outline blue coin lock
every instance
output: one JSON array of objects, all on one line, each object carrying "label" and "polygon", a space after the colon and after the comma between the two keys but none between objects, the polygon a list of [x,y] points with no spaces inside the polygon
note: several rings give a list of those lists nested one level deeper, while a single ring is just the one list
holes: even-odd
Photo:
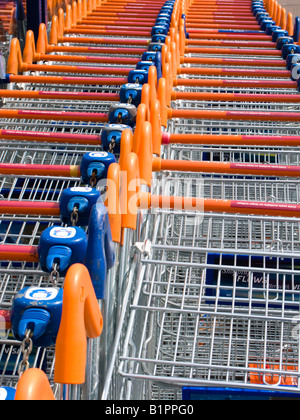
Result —
[{"label": "blue coin lock", "polygon": [[284,44],[282,48],[282,55],[283,59],[286,59],[289,54],[300,54],[300,46],[295,45],[297,44],[290,45],[292,44]]},{"label": "blue coin lock", "polygon": [[87,226],[89,221],[90,213],[93,206],[98,200],[101,196],[100,191],[95,188],[89,187],[74,187],[63,190],[60,199],[60,216],[63,223],[69,225],[69,226],[73,224],[74,216],[74,208],[77,208],[76,212],[78,219],[76,222],[76,226]]},{"label": "blue coin lock", "polygon": [[81,177],[82,183],[87,184],[91,186],[95,186],[100,179],[106,179],[108,170],[111,164],[116,162],[115,156],[111,153],[104,151],[97,151],[93,152],[90,152],[84,155],[82,158],[80,166]]},{"label": "blue coin lock", "polygon": [[266,19],[270,19],[270,18],[269,14],[263,11],[259,10],[256,14],[256,19],[259,24],[263,21],[262,20]]},{"label": "blue coin lock", "polygon": [[[111,124],[123,124],[131,126],[135,126],[136,119],[137,109],[135,105],[126,103],[118,103],[116,104],[111,104],[109,109],[108,116],[110,125]],[[139,70],[135,70],[133,71],[137,71]]]},{"label": "blue coin lock", "polygon": [[124,85],[123,84],[120,90],[120,101],[123,103],[127,103],[127,102],[131,103],[137,107],[141,102],[142,89],[142,85],[134,83],[128,83]]},{"label": "blue coin lock", "polygon": [[258,24],[262,27],[263,24],[267,23],[271,23],[271,22],[275,23],[275,21],[269,16],[265,17],[267,16],[260,16],[257,20]]},{"label": "blue coin lock", "polygon": [[166,25],[154,25],[156,26],[152,27],[151,34],[151,36],[165,34],[163,35],[167,35],[169,30],[169,27]]},{"label": "blue coin lock", "polygon": [[157,79],[159,80],[162,76],[162,65],[161,52],[159,51],[147,51],[143,53],[141,62],[137,63],[137,67],[142,65],[141,63],[147,62],[149,63],[148,65],[150,66],[150,62],[151,62],[156,66],[157,72]]},{"label": "blue coin lock", "polygon": [[[300,64],[292,64],[291,69],[291,73],[292,71],[291,76],[292,80],[297,81],[299,81],[300,69]],[[298,86],[299,88],[299,83]]]},{"label": "blue coin lock", "polygon": [[265,8],[260,5],[261,6],[256,6],[252,8],[252,11],[253,15],[256,19],[257,21],[258,17],[258,14],[267,14],[268,16],[267,10],[266,12]]},{"label": "blue coin lock", "polygon": [[133,83],[142,85],[146,83],[148,83],[148,70],[140,69],[132,69],[134,70],[130,70],[130,71],[127,78],[128,82],[129,83],[133,84]]},{"label": "blue coin lock", "polygon": [[55,345],[56,339],[60,324],[62,310],[63,292],[63,288],[47,287],[29,287],[20,291],[13,300],[11,318],[13,335],[18,340],[23,341],[26,335],[26,331],[31,330],[31,338],[35,347],[50,347]]},{"label": "blue coin lock", "polygon": [[294,41],[292,37],[280,36],[279,38],[278,36],[276,43],[276,47],[278,50],[282,50],[283,45],[290,44],[288,45],[293,45],[294,43]]},{"label": "blue coin lock", "polygon": [[150,67],[154,65],[155,65],[154,61],[148,60],[150,61],[139,61],[136,65],[136,69],[146,70],[148,73],[149,67]]},{"label": "blue coin lock", "polygon": [[267,17],[268,16],[269,16],[265,9],[263,8],[255,8],[253,11],[253,13],[256,18],[256,20],[261,16],[263,15]]},{"label": "blue coin lock", "polygon": [[113,144],[115,145],[113,149],[114,153],[119,153],[120,151],[120,145],[122,133],[125,129],[132,129],[130,126],[122,124],[107,124],[103,126],[101,133],[101,138],[102,146],[105,151],[109,150],[111,145]]},{"label": "blue coin lock", "polygon": [[274,24],[276,23],[270,18],[260,18],[259,17],[258,22],[262,30],[265,31],[266,25],[271,23]]},{"label": "blue coin lock", "polygon": [[110,224],[106,206],[102,203],[98,202],[92,209],[88,231],[89,233],[87,250],[85,260],[85,264],[89,271],[96,295],[97,299],[103,299],[105,296],[106,283],[108,270],[114,266],[115,260],[114,244],[112,240]]},{"label": "blue coin lock", "polygon": [[0,387],[0,402],[2,399],[2,401],[6,400],[7,401],[11,401],[15,400],[16,389],[11,387]]},{"label": "blue coin lock", "polygon": [[150,42],[148,46],[148,51],[161,52],[161,51],[163,44],[161,43],[154,42]]},{"label": "blue coin lock", "polygon": [[162,7],[160,10],[162,12],[169,11],[167,12],[172,12],[174,7],[175,6],[171,4],[167,4],[163,6]]},{"label": "blue coin lock", "polygon": [[260,26],[262,30],[262,31],[266,31],[267,27],[272,26],[276,25],[275,24],[275,22],[271,19],[267,19],[263,21]]},{"label": "blue coin lock", "polygon": [[167,37],[167,35],[163,34],[158,34],[153,36],[152,37],[152,42],[155,43],[160,43],[164,44]]},{"label": "blue coin lock", "polygon": [[279,28],[273,31],[272,34],[272,42],[276,42],[279,37],[288,37],[289,35],[287,31],[282,29],[279,26]]},{"label": "blue coin lock", "polygon": [[287,69],[290,70],[291,70],[293,64],[299,64],[300,62],[300,54],[289,54],[287,57],[286,61],[287,63]]},{"label": "blue coin lock", "polygon": [[161,25],[169,27],[170,25],[170,18],[166,17],[158,17],[156,20],[155,25]]},{"label": "blue coin lock", "polygon": [[262,11],[266,12],[266,11],[263,4],[259,3],[254,3],[253,5],[252,3],[251,9],[253,14],[256,15],[254,14],[258,11]]},{"label": "blue coin lock", "polygon": [[38,252],[40,264],[43,271],[51,273],[55,266],[60,276],[64,276],[71,265],[77,263],[82,263],[85,256],[87,245],[87,236],[84,230],[79,227],[68,227],[54,226],[46,229],[41,235],[38,247]]},{"label": "blue coin lock", "polygon": [[168,21],[171,21],[171,17],[172,13],[170,12],[160,12],[157,17],[157,19],[162,18],[166,18],[170,20]]},{"label": "blue coin lock", "polygon": [[274,23],[270,23],[266,24],[266,26],[265,31],[267,35],[273,35],[273,33],[277,30],[281,28],[279,27]]},{"label": "blue coin lock", "polygon": [[[146,61],[147,62],[152,61],[154,63],[156,56],[157,52],[153,51],[145,51],[142,55],[142,62]],[[139,64],[138,62],[137,64]]]},{"label": "blue coin lock", "polygon": [[256,9],[256,8],[260,8],[265,9],[264,6],[263,2],[253,2],[251,6],[251,9],[252,11]]}]

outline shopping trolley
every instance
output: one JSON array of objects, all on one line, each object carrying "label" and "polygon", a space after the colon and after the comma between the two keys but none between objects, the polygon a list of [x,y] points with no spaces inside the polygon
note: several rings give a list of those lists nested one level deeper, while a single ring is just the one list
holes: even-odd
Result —
[{"label": "shopping trolley", "polygon": [[[13,216],[6,216],[8,229],[4,234],[5,241],[34,247],[39,243],[42,232],[48,228],[61,223],[57,205],[62,193],[67,189],[76,189],[79,184],[78,172],[74,168],[86,153],[94,151],[100,146],[100,134],[104,124],[108,122],[108,108],[112,101],[116,100],[116,93],[120,84],[126,82],[125,77],[114,85],[114,78],[103,80],[93,80],[91,90],[86,74],[122,75],[126,76],[128,72],[126,68],[115,70],[108,66],[99,71],[82,66],[81,71],[73,72],[83,74],[83,78],[77,77],[72,79],[72,67],[67,87],[61,84],[57,74],[67,71],[65,67],[51,65],[54,56],[39,56],[39,60],[46,61],[49,57],[49,65],[29,63],[28,68],[22,67],[23,63],[18,42],[12,43],[8,74],[5,82],[16,83],[26,82],[22,90],[16,90],[14,84],[4,95],[7,99],[3,105],[2,133],[3,145],[2,163],[8,167],[8,176],[3,176],[4,203],[15,206],[15,223],[8,222]],[[36,251],[34,256],[31,252],[30,260],[22,263],[12,261],[3,269],[8,282],[3,285],[3,301],[8,310],[11,304],[11,298],[24,286],[46,287],[49,283],[49,277],[37,266]],[[17,379],[17,366],[20,360],[19,344],[16,340],[12,342],[7,333],[1,347],[2,355],[9,355],[4,361],[2,373],[2,384],[13,385]],[[54,361],[54,349],[38,350],[36,355],[31,352],[30,363],[47,371],[49,377],[52,381]],[[36,59],[32,35],[29,31],[24,53],[27,61],[30,54],[33,63]],[[92,371],[98,363],[99,353],[99,341],[90,353],[95,359]],[[49,89],[37,91],[37,82],[47,83],[49,74],[51,80]],[[30,201],[34,208],[32,217],[27,213],[29,209],[21,210],[21,203],[28,205]],[[47,209],[39,218],[34,214],[40,211],[41,204],[46,205]],[[54,173],[57,166],[70,168],[66,172]],[[21,75],[25,71],[39,71],[39,75]],[[80,56],[68,57],[62,60],[80,61]],[[122,63],[129,60],[129,64],[136,64],[136,59],[131,59],[126,56]],[[112,93],[105,93],[101,98],[102,84]],[[92,384],[89,397],[98,394]],[[102,341],[100,351],[110,352]],[[106,319],[106,312],[114,309],[108,306],[102,309]],[[124,43],[125,39],[115,37],[112,41]],[[23,172],[28,162],[32,165],[28,172]],[[127,261],[121,256],[125,262],[122,266],[122,272],[126,271]],[[113,315],[107,321],[107,325],[113,326]],[[59,91],[53,91],[53,85],[59,86]],[[132,50],[128,53],[137,56],[138,52]],[[18,354],[15,359],[9,357],[14,353]],[[116,50],[110,49],[109,54],[114,54]],[[116,271],[112,276],[112,281],[117,276]],[[102,60],[109,62],[109,55]],[[18,165],[22,166],[21,173],[17,169]],[[57,54],[57,61],[61,61],[61,56]],[[44,80],[41,79],[42,72],[46,75]],[[45,95],[43,100],[37,99],[41,95]],[[16,282],[8,274],[10,270]],[[129,249],[129,243],[124,239],[125,243]],[[41,32],[46,33],[42,25]],[[128,110],[133,107],[128,103]],[[103,105],[104,96],[107,101]],[[117,123],[123,122],[121,117]],[[90,98],[96,103],[91,104]],[[53,215],[50,209],[55,210]],[[103,134],[101,140],[103,145]]]},{"label": "shopping trolley", "polygon": [[[140,194],[139,201],[141,207],[151,209],[153,230],[144,246],[138,248],[130,273],[122,320],[114,347],[115,366],[111,366],[110,374],[102,398],[154,399],[202,398],[211,391],[221,398],[223,389],[230,387],[235,388],[230,394],[246,395],[244,390],[267,396],[296,396],[299,388],[298,318],[299,302],[297,279],[298,248],[297,239],[298,213],[297,182],[285,180],[273,173],[257,175],[254,168],[272,167],[283,161],[297,163],[298,151],[284,146],[284,141],[298,141],[299,129],[297,107],[288,104],[285,112],[279,103],[274,105],[266,99],[266,111],[261,110],[255,103],[244,101],[240,109],[238,103],[222,101],[218,90],[211,88],[211,102],[197,102],[196,97],[204,98],[195,85],[194,101],[183,103],[183,98],[189,96],[184,88],[178,102],[171,102],[173,91],[169,96],[171,108],[165,113],[167,132],[162,133],[164,146],[159,158],[154,159],[160,182],[153,185],[152,194]],[[179,62],[173,56],[174,62],[165,60],[167,70],[175,69]],[[225,165],[238,166],[239,175],[226,171]],[[261,92],[264,102],[266,91],[254,90],[258,97]],[[234,80],[235,87],[249,81]],[[260,52],[251,52],[255,61]],[[218,55],[230,53],[220,48]],[[235,50],[237,57],[246,52]],[[216,169],[219,164],[224,165],[220,172]],[[292,161],[286,160],[291,150]],[[242,171],[249,164],[247,175]],[[215,36],[206,30],[208,38]],[[256,77],[266,77],[257,71]],[[274,90],[279,87],[274,79]],[[219,106],[227,110],[220,113]],[[246,6],[251,12],[251,3]],[[268,55],[264,59],[272,61]]]}]

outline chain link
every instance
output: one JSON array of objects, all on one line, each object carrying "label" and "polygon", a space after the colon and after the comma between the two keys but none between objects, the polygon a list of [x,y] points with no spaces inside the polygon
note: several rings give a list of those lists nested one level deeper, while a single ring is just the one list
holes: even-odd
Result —
[{"label": "chain link", "polygon": [[79,218],[78,209],[75,205],[74,207],[70,217],[72,225],[72,226],[76,226],[78,222]]},{"label": "chain link", "polygon": [[33,343],[31,338],[33,334],[31,330],[26,330],[24,339],[21,346],[21,351],[23,355],[23,359],[20,363],[18,367],[18,372],[19,378],[28,368],[29,370],[29,359],[31,352],[32,354],[33,347]]},{"label": "chain link", "polygon": [[54,288],[55,286],[56,288],[59,277],[59,265],[56,263],[54,263],[52,267],[52,272],[50,274],[50,280]]},{"label": "chain link", "polygon": [[109,153],[113,153],[114,149],[116,145],[116,142],[114,137],[113,137],[109,145]]},{"label": "chain link", "polygon": [[117,123],[120,124],[122,124],[122,114],[121,111],[118,115],[117,119]]},{"label": "chain link", "polygon": [[97,171],[95,170],[93,170],[90,180],[90,184],[92,188],[93,187],[96,185],[97,181],[96,174],[97,176]]}]

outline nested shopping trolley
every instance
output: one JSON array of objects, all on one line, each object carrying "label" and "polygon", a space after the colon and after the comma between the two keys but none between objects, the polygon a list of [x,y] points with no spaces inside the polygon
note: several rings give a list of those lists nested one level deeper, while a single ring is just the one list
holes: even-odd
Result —
[{"label": "nested shopping trolley", "polygon": [[[49,53],[46,26],[41,24],[38,42],[35,46],[32,32],[28,32],[23,55],[18,40],[14,39],[11,45],[6,77],[2,79],[2,84],[8,84],[9,89],[2,91],[1,147],[2,151],[1,165],[2,230],[3,236],[2,257],[1,308],[10,311],[13,299],[18,304],[19,292],[28,288],[33,293],[52,293],[53,288],[60,288],[64,282],[65,269],[57,264],[56,254],[46,257],[51,259],[51,268],[47,274],[48,260],[41,263],[41,255],[47,247],[43,239],[49,231],[46,242],[54,237],[62,239],[74,235],[83,248],[79,250],[71,249],[71,263],[82,262],[87,249],[86,265],[94,265],[94,273],[100,282],[106,279],[106,268],[110,270],[106,300],[102,286],[96,293],[101,305],[104,328],[109,334],[102,334],[101,342],[89,343],[87,378],[85,387],[72,390],[63,388],[61,398],[97,398],[101,389],[100,378],[104,377],[114,330],[119,308],[117,299],[122,292],[123,284],[116,281],[126,275],[131,244],[140,239],[139,234],[121,223],[121,217],[115,217],[111,229],[105,207],[105,185],[96,183],[106,178],[119,179],[118,164],[121,143],[132,142],[133,130],[142,79],[148,74],[144,68],[135,68],[138,61],[137,57],[146,51],[140,49],[140,40],[115,31],[98,42],[94,35],[104,34],[106,30],[94,33],[86,40],[84,36],[79,40],[87,42],[87,46],[71,46],[72,39],[67,36],[68,44],[56,46],[56,54]],[[29,366],[36,367],[45,372],[53,385],[55,351],[53,344],[28,346],[32,337],[26,335],[22,345],[21,336],[13,338],[9,327],[1,339],[1,386],[13,386],[18,382],[19,374]],[[100,324],[96,327],[86,326],[93,338],[100,334]],[[142,45],[147,46],[152,35],[150,30],[142,35]],[[70,259],[69,250],[60,255],[60,262]],[[88,223],[90,208],[95,208],[92,225]],[[161,5],[158,1],[153,8],[152,18]],[[62,218],[63,205],[67,206],[67,219]],[[119,57],[117,47],[123,46],[123,56]],[[53,387],[54,395],[59,396],[59,388]],[[71,8],[67,7],[66,20],[70,15]],[[78,381],[70,378],[70,384],[82,383]],[[133,91],[129,76],[130,70],[132,75]],[[53,26],[60,21],[54,17]],[[97,265],[101,258],[101,271]],[[151,71],[149,71],[149,82],[151,85]],[[96,314],[94,323],[100,319]],[[65,16],[59,11],[60,19]],[[86,28],[84,35],[90,35]],[[73,3],[73,12],[77,5]],[[54,53],[55,47],[51,44]]]},{"label": "nested shopping trolley", "polygon": [[[266,74],[257,73],[253,81],[247,75],[248,70],[245,58],[232,66],[244,65],[243,77],[237,78],[239,70],[232,73],[236,79],[229,78],[225,81],[212,77],[202,82],[194,68],[196,82],[191,82],[193,96],[184,89],[167,94],[171,107],[165,114],[167,131],[161,134],[164,145],[161,156],[154,158],[155,183],[150,194],[141,194],[139,204],[151,213],[153,229],[143,247],[139,246],[129,274],[128,297],[132,286],[134,293],[124,302],[123,321],[119,329],[114,349],[115,363],[106,382],[103,398],[146,399],[200,399],[212,394],[217,398],[238,395],[288,397],[297,396],[299,391],[299,304],[298,269],[299,227],[298,180],[288,175],[297,168],[298,150],[290,144],[299,140],[299,116],[296,106],[285,90],[283,102],[273,102],[273,96],[282,93],[279,80],[265,80]],[[173,77],[176,70],[177,60],[172,61],[166,49],[166,69],[173,68]],[[280,71],[283,61],[278,49],[274,55],[280,57],[276,65]],[[251,10],[251,4],[246,2],[244,7],[236,4],[234,8]],[[295,100],[298,95],[296,83],[287,80],[294,90]],[[231,99],[226,102],[223,86],[230,91]],[[251,60],[258,60],[261,53],[253,50]],[[189,86],[189,77],[183,77],[180,84]],[[233,53],[220,49],[217,54],[226,56]],[[244,51],[240,48],[234,52],[238,60]],[[241,102],[235,100],[241,93],[246,95]],[[263,52],[266,60],[274,61],[267,53]],[[208,97],[202,90],[210,89]],[[206,32],[212,40],[214,34]],[[189,42],[193,40],[191,30]],[[128,326],[124,333],[124,323]]]},{"label": "nested shopping trolley", "polygon": [[[90,165],[90,158],[103,157],[103,152],[91,150],[96,144],[117,155],[106,168],[109,183],[103,187],[105,206],[97,199],[93,224],[89,224],[87,243],[83,232],[78,241],[88,248],[86,263],[93,275],[94,286],[103,298],[103,269],[96,265],[99,257],[112,271],[114,256],[118,264],[110,274],[109,286],[105,291],[111,300],[102,300],[104,331],[116,333],[89,344],[87,380],[84,388],[62,387],[62,398],[147,399],[201,398],[214,387],[235,389],[232,393],[275,391],[275,395],[296,396],[299,388],[298,335],[299,292],[298,288],[299,232],[298,163],[299,123],[297,84],[289,79],[290,69],[283,70],[283,55],[298,49],[286,34],[277,49],[261,30],[264,23],[253,20],[256,8],[247,1],[208,6],[227,18],[217,33],[210,28],[218,22],[216,17],[202,21],[192,14],[207,11],[206,2],[166,4],[158,19],[166,21],[166,11],[174,9],[169,27],[160,26],[149,29],[162,4],[138,7],[137,12],[147,11],[143,30],[123,31],[126,19],[114,19],[134,10],[131,6],[95,7],[90,17],[83,3],[74,4],[53,20],[49,42],[43,25],[35,48],[31,32],[22,58],[17,41],[13,43],[5,82],[23,84],[3,95],[2,125],[3,155],[0,172],[7,183],[0,206],[8,224],[1,249],[5,273],[9,252],[13,275],[39,276],[38,287],[60,285],[56,255],[51,251],[42,264],[50,273],[39,270],[37,255],[44,252],[51,237],[74,236],[80,217],[79,210],[85,208],[84,191],[93,189],[103,160]],[[6,336],[2,344],[3,354],[19,356],[6,361],[4,367],[14,366],[12,373],[2,374],[2,380],[11,385],[17,380],[16,364],[26,367],[29,361],[48,373],[50,380],[54,369],[54,350],[45,345],[37,350],[30,349],[30,334],[25,332],[22,357],[17,349],[19,341]],[[85,345],[73,348],[72,357],[61,359],[60,355],[71,342],[63,311],[56,351],[59,373],[53,378],[57,383],[78,384],[75,360],[84,359]],[[239,45],[233,49],[207,42],[228,30],[229,20],[234,29],[230,41],[243,42],[242,34],[257,44],[250,50]],[[12,294],[16,312],[23,302],[17,292],[27,284],[18,279],[4,283],[6,308],[10,308]],[[154,49],[147,57],[161,58],[159,62],[145,64],[131,72],[138,48],[147,46]],[[112,111],[115,125],[136,119],[135,130],[124,129],[121,135],[106,128]],[[90,337],[99,336],[99,312],[92,318],[91,311],[86,315]],[[67,207],[68,222],[61,226],[62,208],[68,192],[75,189],[77,196]],[[216,53],[231,68],[213,70]],[[269,63],[276,73],[275,80],[270,80],[270,72],[261,72],[262,62]],[[114,58],[115,46],[127,45],[119,61]],[[107,26],[96,24],[98,12],[107,15]],[[104,247],[98,247],[93,238],[101,233]],[[21,227],[11,224],[12,213],[18,222],[30,221]],[[73,371],[65,382],[64,367],[70,365]],[[28,238],[26,260],[19,259]],[[194,40],[198,51],[184,50]],[[33,298],[42,291],[31,289],[27,297]],[[121,90],[132,74],[134,84]],[[72,248],[72,255],[82,256],[82,249]],[[70,292],[69,286],[73,273],[66,278],[65,289]],[[228,59],[232,55],[241,57],[242,64]],[[180,83],[190,85],[191,91],[181,90]],[[239,24],[228,18],[228,13],[238,17]],[[71,257],[66,249],[62,264]],[[190,68],[193,79],[186,77]],[[43,235],[50,228],[50,238]],[[88,47],[93,55],[86,57]],[[283,95],[286,86],[291,93]],[[261,2],[256,9],[264,9]]]}]

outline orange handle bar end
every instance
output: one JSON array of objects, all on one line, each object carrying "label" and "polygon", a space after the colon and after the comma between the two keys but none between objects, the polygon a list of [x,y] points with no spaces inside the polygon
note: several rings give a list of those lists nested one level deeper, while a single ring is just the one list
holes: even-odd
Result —
[{"label": "orange handle bar end", "polygon": [[95,338],[101,335],[103,327],[103,319],[88,270],[83,264],[73,264],[68,271],[65,280],[63,299],[63,304],[61,322],[56,343],[56,359],[54,377],[55,383],[68,384],[80,384],[84,383],[85,379],[87,344],[87,337],[91,338]]},{"label": "orange handle bar end", "polygon": [[34,400],[39,401],[46,400],[51,401],[55,400],[50,384],[46,375],[42,370],[35,368],[31,368],[24,372],[21,377],[16,390],[15,400],[24,401]]}]

